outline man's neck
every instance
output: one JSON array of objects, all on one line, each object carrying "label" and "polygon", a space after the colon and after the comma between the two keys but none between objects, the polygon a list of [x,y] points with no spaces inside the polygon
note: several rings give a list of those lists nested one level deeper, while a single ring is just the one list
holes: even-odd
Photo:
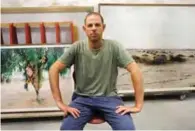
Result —
[{"label": "man's neck", "polygon": [[93,42],[95,41],[89,41],[89,48],[92,49],[100,49],[102,45],[102,41],[100,40],[98,41]]}]

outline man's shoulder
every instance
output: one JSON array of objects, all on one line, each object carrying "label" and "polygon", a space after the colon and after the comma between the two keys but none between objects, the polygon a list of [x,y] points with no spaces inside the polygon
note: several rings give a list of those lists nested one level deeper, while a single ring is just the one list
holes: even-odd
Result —
[{"label": "man's shoulder", "polygon": [[110,45],[111,46],[116,48],[120,46],[121,45],[117,40],[109,39],[104,39],[104,41],[105,43]]},{"label": "man's shoulder", "polygon": [[76,41],[72,44],[71,48],[77,51],[83,47],[86,43],[86,40],[80,40]]},{"label": "man's shoulder", "polygon": [[117,42],[116,40],[110,39],[103,39],[105,43],[114,44],[118,43]]},{"label": "man's shoulder", "polygon": [[81,40],[79,40],[74,42],[73,44],[79,46],[83,44],[86,44],[87,42],[87,40],[85,39]]}]

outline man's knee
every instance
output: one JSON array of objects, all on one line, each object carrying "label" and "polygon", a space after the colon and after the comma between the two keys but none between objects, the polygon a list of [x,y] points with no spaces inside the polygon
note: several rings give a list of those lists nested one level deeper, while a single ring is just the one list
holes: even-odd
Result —
[{"label": "man's knee", "polygon": [[81,129],[76,125],[70,124],[69,125],[67,124],[62,124],[60,128],[60,130],[83,130]]},{"label": "man's knee", "polygon": [[135,127],[133,122],[132,121],[130,122],[126,122],[118,124],[118,125],[115,130],[135,130]]},{"label": "man's knee", "polygon": [[60,128],[60,130],[82,130],[84,126],[85,125],[78,124],[77,120],[72,117],[73,116],[69,116],[65,118],[64,119]]},{"label": "man's knee", "polygon": [[126,115],[115,117],[114,119],[110,120],[110,125],[112,126],[113,130],[135,130],[135,126],[132,118],[130,115],[126,114]]}]

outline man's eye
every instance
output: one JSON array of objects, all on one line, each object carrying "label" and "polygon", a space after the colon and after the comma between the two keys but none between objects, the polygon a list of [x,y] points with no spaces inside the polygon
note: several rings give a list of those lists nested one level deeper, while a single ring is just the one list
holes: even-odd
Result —
[{"label": "man's eye", "polygon": [[92,27],[94,25],[90,24],[89,23],[88,27]]},{"label": "man's eye", "polygon": [[100,27],[100,24],[95,24],[96,27]]}]

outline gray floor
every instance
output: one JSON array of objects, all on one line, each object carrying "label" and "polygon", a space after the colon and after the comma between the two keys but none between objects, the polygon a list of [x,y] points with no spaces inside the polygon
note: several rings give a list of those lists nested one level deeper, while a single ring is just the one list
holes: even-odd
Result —
[{"label": "gray floor", "polygon": [[[133,114],[134,122],[138,130],[195,130],[195,95],[193,94],[189,96],[189,97],[182,101],[179,100],[174,97],[168,98],[163,97],[155,99],[151,99],[151,98],[145,101],[144,107],[141,113],[137,114]],[[4,130],[57,130],[59,129],[61,120],[57,119],[50,120],[32,121],[9,122],[2,122],[1,125],[1,129]],[[105,124],[95,125],[87,124],[85,128],[85,130],[107,130],[111,129],[107,123],[103,123]],[[125,101],[126,106],[127,105],[133,105],[132,101]]]}]

